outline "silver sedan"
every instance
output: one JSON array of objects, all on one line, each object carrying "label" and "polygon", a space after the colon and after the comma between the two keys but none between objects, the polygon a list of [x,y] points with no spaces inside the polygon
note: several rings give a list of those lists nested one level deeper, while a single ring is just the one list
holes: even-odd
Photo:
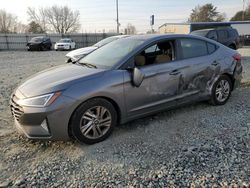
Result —
[{"label": "silver sedan", "polygon": [[232,92],[240,83],[242,72],[241,57],[238,52],[206,38],[188,35],[139,35],[120,39],[101,47],[73,64],[63,65],[46,70],[33,76],[20,85],[13,93],[10,103],[11,109],[16,125],[28,138],[35,139],[65,140],[71,138],[75,139],[83,143],[92,144],[106,139],[111,133],[114,127],[120,123],[125,123],[134,119],[145,116],[191,102],[207,100],[214,105],[222,105],[226,103]]}]

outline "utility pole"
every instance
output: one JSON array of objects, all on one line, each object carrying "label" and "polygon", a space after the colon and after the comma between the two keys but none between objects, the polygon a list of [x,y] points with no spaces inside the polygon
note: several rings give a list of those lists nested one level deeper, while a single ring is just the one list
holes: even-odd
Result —
[{"label": "utility pole", "polygon": [[117,26],[117,32],[119,35],[119,24],[120,26],[119,19],[118,6],[118,0],[116,0],[116,7],[117,19],[116,18]]},{"label": "utility pole", "polygon": [[245,4],[245,0],[242,0],[243,2],[242,17],[242,21],[244,21],[244,16]]}]

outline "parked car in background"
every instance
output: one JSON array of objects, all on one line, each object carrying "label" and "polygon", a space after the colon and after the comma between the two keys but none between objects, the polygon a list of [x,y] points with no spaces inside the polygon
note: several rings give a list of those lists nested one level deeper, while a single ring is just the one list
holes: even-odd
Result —
[{"label": "parked car in background", "polygon": [[47,50],[51,50],[52,44],[50,38],[45,36],[38,36],[40,37],[35,37],[30,40],[27,44],[26,47],[27,45],[27,49],[28,51],[33,50],[41,50],[39,51]]},{"label": "parked car in background", "polygon": [[239,85],[242,75],[241,57],[238,52],[214,41],[201,37],[190,35],[136,35],[114,41],[94,51],[74,64],[66,64],[43,71],[31,77],[19,86],[11,96],[10,106],[16,125],[28,138],[35,139],[65,140],[71,137],[81,142],[91,144],[102,141],[108,137],[116,125],[120,123],[125,123],[134,119],[187,103],[195,101],[209,100],[212,105],[222,105],[227,102],[233,90]]},{"label": "parked car in background", "polygon": [[76,43],[69,38],[64,38],[59,41],[55,43],[54,48],[56,50],[68,50],[75,49],[76,45]]},{"label": "parked car in background", "polygon": [[250,35],[241,35],[240,38],[243,46],[250,46]]},{"label": "parked car in background", "polygon": [[229,47],[236,50],[237,49],[241,46],[240,42],[240,38],[237,30],[231,27],[227,27],[223,28],[207,29],[201,30],[197,30],[190,33],[193,35],[202,36],[216,41]]},{"label": "parked car in background", "polygon": [[128,35],[117,35],[119,36],[114,36],[106,38],[100,41],[92,46],[88,47],[80,48],[72,51],[67,54],[66,55],[67,59],[66,62],[68,63],[76,61],[81,58],[92,52],[98,48],[99,48],[109,43],[118,39],[128,37]]}]

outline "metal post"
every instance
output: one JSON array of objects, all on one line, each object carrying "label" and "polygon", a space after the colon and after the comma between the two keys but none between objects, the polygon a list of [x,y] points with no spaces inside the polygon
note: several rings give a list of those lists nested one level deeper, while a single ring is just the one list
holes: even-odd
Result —
[{"label": "metal post", "polygon": [[242,21],[244,21],[244,16],[245,4],[245,0],[242,0],[243,2],[242,17]]},{"label": "metal post", "polygon": [[5,32],[5,36],[7,48],[7,50],[11,49],[9,47],[8,37],[6,33]]},{"label": "metal post", "polygon": [[119,35],[119,19],[118,6],[118,0],[116,0],[116,9],[117,17],[116,22],[117,20],[117,32]]},{"label": "metal post", "polygon": [[85,35],[85,41],[86,39],[85,44],[86,44],[85,46],[86,48],[89,44],[88,40],[88,36],[86,32]]}]

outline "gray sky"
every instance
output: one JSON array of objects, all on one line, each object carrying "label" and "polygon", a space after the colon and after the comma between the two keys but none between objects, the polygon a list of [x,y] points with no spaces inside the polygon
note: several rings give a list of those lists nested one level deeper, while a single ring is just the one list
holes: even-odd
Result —
[{"label": "gray sky", "polygon": [[[119,10],[121,29],[123,29],[129,23],[135,25],[138,32],[144,32],[150,29],[149,20],[150,15],[155,14],[155,24],[154,28],[157,30],[160,25],[169,22],[186,22],[192,9],[197,5],[202,5],[207,3],[211,3],[218,7],[218,11],[225,13],[229,20],[237,11],[242,10],[242,0],[209,0],[211,1],[203,0],[119,0]],[[28,18],[26,12],[28,6],[37,8],[55,5],[68,5],[69,7],[80,11],[82,30],[84,32],[102,32],[104,28],[107,31],[116,29],[116,0],[44,0],[0,0],[1,8],[18,16],[18,20],[28,24]],[[246,4],[249,2],[246,0]]]}]

